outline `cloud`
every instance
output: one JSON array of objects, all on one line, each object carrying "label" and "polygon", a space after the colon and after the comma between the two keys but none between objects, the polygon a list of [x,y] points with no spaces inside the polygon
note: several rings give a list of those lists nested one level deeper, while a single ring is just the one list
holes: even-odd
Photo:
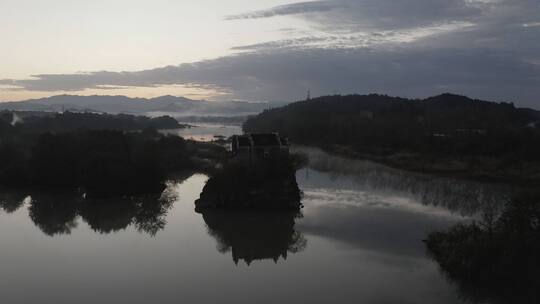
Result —
[{"label": "cloud", "polygon": [[10,79],[6,79],[0,80],[0,85],[8,85],[31,91],[79,91],[87,89],[105,89],[131,87],[155,87],[169,85],[184,85],[192,87],[211,88],[213,84],[207,83],[200,77],[204,74],[205,62],[200,62],[191,64],[184,64],[177,66],[169,66],[147,70],[131,72],[119,72],[103,71],[68,74],[44,74],[32,75],[31,79],[16,80]]},{"label": "cloud", "polygon": [[304,2],[285,5],[277,6],[269,9],[249,12],[236,15],[225,16],[225,20],[255,19],[266,18],[277,16],[291,15],[311,13],[316,12],[327,12],[332,10],[338,7],[340,7],[340,3],[337,3],[329,1],[311,1],[309,2]]},{"label": "cloud", "polygon": [[524,22],[523,27],[540,27],[540,22],[533,22],[529,23],[525,23]]},{"label": "cloud", "polygon": [[228,20],[251,19],[267,18],[276,16],[293,15],[300,15],[306,20],[320,26],[326,30],[345,31],[355,31],[365,29],[390,29],[415,27],[439,23],[470,20],[479,15],[491,3],[467,0],[403,0],[397,1],[375,0],[328,0],[324,1],[303,2],[279,6],[263,10],[225,17]]},{"label": "cloud", "polygon": [[453,22],[449,23],[408,29],[395,30],[373,31],[355,33],[339,34],[328,34],[322,33],[296,38],[279,40],[233,47],[232,50],[241,51],[260,51],[276,49],[283,49],[287,48],[292,49],[321,48],[353,48],[390,46],[394,44],[415,42],[419,40],[432,36],[459,30],[475,25],[467,22]]}]

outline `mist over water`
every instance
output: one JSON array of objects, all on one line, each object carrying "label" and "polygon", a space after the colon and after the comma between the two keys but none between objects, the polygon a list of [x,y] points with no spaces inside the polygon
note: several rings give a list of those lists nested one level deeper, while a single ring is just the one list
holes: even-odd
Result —
[{"label": "mist over water", "polygon": [[488,212],[495,212],[503,206],[515,189],[504,184],[492,184],[446,177],[439,177],[432,175],[410,172],[393,168],[367,160],[354,160],[328,154],[317,148],[298,146],[295,151],[309,155],[310,165],[305,174],[309,177],[309,167],[317,172],[325,172],[330,180],[317,181],[317,177],[311,178],[311,183],[326,185],[333,185],[343,191],[348,191],[356,194],[360,191],[372,195],[380,195],[391,196],[396,198],[392,204],[412,209],[419,209],[467,217],[476,217]]}]

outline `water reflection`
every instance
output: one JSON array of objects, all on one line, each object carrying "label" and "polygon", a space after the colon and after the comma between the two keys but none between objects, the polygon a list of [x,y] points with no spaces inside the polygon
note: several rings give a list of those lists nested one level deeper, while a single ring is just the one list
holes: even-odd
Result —
[{"label": "water reflection", "polygon": [[144,200],[136,202],[136,211],[134,221],[135,226],[139,232],[143,232],[147,233],[151,235],[156,235],[160,231],[164,229],[166,224],[166,218],[168,211],[172,208],[173,200],[169,199],[162,198],[158,200]]},{"label": "water reflection", "polygon": [[27,196],[23,195],[19,193],[12,192],[5,190],[1,190],[0,193],[0,209],[4,210],[4,212],[8,213],[12,213],[16,211],[24,205],[27,200]]},{"label": "water reflection", "polygon": [[[177,303],[180,295],[184,302],[205,303],[227,302],[242,303],[305,303],[462,303],[454,286],[439,272],[437,264],[426,255],[423,239],[433,230],[444,230],[470,218],[441,205],[427,204],[407,189],[423,189],[430,193],[446,193],[451,196],[461,196],[459,183],[441,183],[442,190],[428,189],[431,181],[416,186],[407,182],[385,182],[385,178],[369,180],[369,171],[365,177],[338,171],[324,171],[311,169],[297,172],[297,183],[304,192],[302,214],[243,211],[207,210],[202,215],[193,212],[194,204],[207,182],[207,176],[194,175],[182,183],[171,184],[161,198],[142,200],[86,201],[72,197],[50,196],[33,193],[16,213],[6,214],[0,210],[0,242],[5,263],[0,263],[0,287],[3,303],[71,303],[76,298],[82,303],[111,302],[148,303],[148,296],[158,297],[161,303]],[[28,193],[21,195],[2,195],[2,206],[19,206]],[[26,207],[30,208],[34,224],[27,218]],[[233,262],[250,264],[250,267],[236,267]],[[71,232],[73,237],[57,237]],[[444,202],[458,199],[441,197]],[[140,233],[158,234],[152,238]],[[47,237],[41,231],[56,237]],[[399,186],[409,184],[410,188]]]},{"label": "water reflection", "polygon": [[133,223],[137,210],[136,204],[134,202],[127,200],[120,200],[112,202],[104,202],[100,201],[92,202],[85,202],[80,205],[79,213],[82,218],[90,227],[93,231],[104,234],[114,233],[125,229]]},{"label": "water reflection", "polygon": [[336,188],[344,190],[362,191],[366,193],[391,195],[417,204],[406,203],[409,207],[419,208],[418,204],[429,206],[440,207],[445,210],[464,216],[491,216],[500,212],[504,204],[515,190],[511,187],[503,184],[493,184],[410,172],[392,168],[366,160],[354,160],[330,155],[317,148],[296,147],[296,150],[308,155],[310,160],[310,168],[320,172],[324,172],[324,178],[318,180],[318,175],[311,177],[309,170],[304,170],[300,176],[308,183],[311,188]]},{"label": "water reflection", "polygon": [[29,212],[29,216],[35,225],[45,234],[51,236],[66,234],[70,234],[72,230],[77,227],[77,221],[79,201],[69,197],[63,196],[57,196],[53,197],[49,195],[35,195],[30,199]]},{"label": "water reflection", "polygon": [[202,212],[203,219],[208,229],[208,233],[217,240],[217,250],[222,253],[231,252],[232,258],[236,265],[241,259],[248,265],[257,260],[261,260],[270,259],[277,263],[281,258],[286,261],[288,253],[298,253],[306,248],[307,242],[302,233],[295,229],[295,220],[301,216],[300,212],[290,211],[270,211],[236,210],[210,209]]},{"label": "water reflection", "polygon": [[160,130],[164,134],[170,134],[177,135],[184,138],[184,139],[197,141],[208,142],[216,140],[218,138],[215,136],[222,136],[226,138],[235,135],[243,133],[241,126],[237,125],[218,124],[202,123],[197,123],[195,124],[187,122],[191,125],[191,127],[179,129],[167,130]]},{"label": "water reflection", "polygon": [[71,234],[72,230],[78,227],[79,219],[87,223],[92,230],[101,234],[109,234],[123,230],[132,225],[140,232],[153,236],[165,228],[167,212],[171,209],[175,199],[170,192],[165,191],[161,197],[146,197],[99,200],[86,200],[76,196],[64,194],[51,194],[35,193],[22,199],[20,195],[2,196],[0,207],[9,213],[14,211],[26,204],[28,205],[28,214],[33,223],[46,235],[53,236]]},{"label": "water reflection", "polygon": [[511,188],[506,186],[420,174],[395,169],[368,161],[348,159],[328,154],[318,149],[295,147],[310,158],[309,168],[297,171],[297,180],[304,194],[302,202],[306,207],[304,211],[306,216],[299,224],[300,229],[306,233],[322,236],[348,246],[382,254],[420,259],[425,257],[425,249],[422,242],[433,230],[443,230],[454,225],[474,220],[494,218],[499,213],[512,192]]}]

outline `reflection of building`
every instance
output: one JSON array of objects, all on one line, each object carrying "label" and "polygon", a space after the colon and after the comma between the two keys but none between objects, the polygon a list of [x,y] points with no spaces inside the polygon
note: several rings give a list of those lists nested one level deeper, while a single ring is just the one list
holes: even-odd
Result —
[{"label": "reflection of building", "polygon": [[240,159],[252,159],[275,158],[284,155],[288,155],[289,150],[289,146],[286,138],[278,136],[278,133],[251,133],[253,134],[237,135],[233,136],[232,143],[232,148],[233,156]]},{"label": "reflection of building", "polygon": [[244,260],[248,266],[253,260],[263,260],[270,259],[277,263],[280,258],[286,260],[288,252],[295,253],[304,249],[306,245],[306,241],[300,232],[294,230],[295,220],[299,213],[295,212],[263,212],[240,210],[229,211],[223,210],[207,210],[202,213],[210,235],[214,237],[218,243],[218,250],[223,253],[231,251],[233,261],[237,264],[239,260]]}]

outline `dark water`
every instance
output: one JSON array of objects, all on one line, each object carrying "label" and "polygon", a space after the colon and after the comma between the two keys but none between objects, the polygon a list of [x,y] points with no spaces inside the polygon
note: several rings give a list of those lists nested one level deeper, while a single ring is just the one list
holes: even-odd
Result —
[{"label": "dark water", "polygon": [[329,156],[317,150],[306,150],[312,157],[312,167],[298,171],[297,180],[304,193],[302,214],[213,213],[199,214],[194,212],[194,200],[198,198],[207,177],[203,175],[194,175],[181,182],[171,183],[159,202],[113,203],[91,207],[68,197],[2,192],[0,214],[0,303],[340,303],[461,303],[459,290],[440,273],[437,265],[427,255],[422,241],[430,231],[441,229],[482,216],[484,210],[494,210],[506,198],[504,187],[424,176],[391,169],[368,162],[346,160]]}]

